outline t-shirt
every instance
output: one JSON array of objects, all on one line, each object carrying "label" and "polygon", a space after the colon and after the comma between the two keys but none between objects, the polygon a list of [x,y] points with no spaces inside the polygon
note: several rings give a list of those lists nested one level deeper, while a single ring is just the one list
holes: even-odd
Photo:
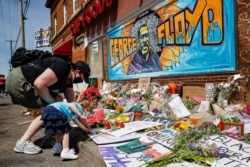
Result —
[{"label": "t-shirt", "polygon": [[22,65],[21,66],[22,71],[24,76],[27,80],[29,82],[33,85],[35,80],[45,69],[50,68],[55,74],[57,78],[57,82],[50,86],[49,87],[50,92],[56,94],[63,92],[67,87],[73,87],[72,81],[70,81],[68,80],[68,76],[70,72],[70,67],[69,63],[58,57],[47,57],[49,58],[39,59],[35,60],[31,62],[31,65],[28,64]]},{"label": "t-shirt", "polygon": [[[54,107],[58,110],[66,115],[68,120],[69,120],[69,121],[78,119],[78,116],[73,112],[69,106],[69,103],[65,102],[54,102],[56,103],[49,104],[49,106],[53,106]],[[82,106],[78,103],[74,102],[75,105],[76,103],[76,106],[79,112],[82,113]]]}]

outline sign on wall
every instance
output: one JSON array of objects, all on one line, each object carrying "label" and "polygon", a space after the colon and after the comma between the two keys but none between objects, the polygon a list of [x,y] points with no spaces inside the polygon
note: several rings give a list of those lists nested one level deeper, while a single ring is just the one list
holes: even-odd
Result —
[{"label": "sign on wall", "polygon": [[136,17],[117,27],[111,30],[107,33],[108,63],[108,80],[121,80],[145,77],[155,77],[178,76],[190,74],[202,74],[226,72],[231,72],[236,70],[236,57],[235,34],[235,7],[234,0],[163,0],[159,4],[143,12]]},{"label": "sign on wall", "polygon": [[50,38],[51,32],[50,28],[42,28],[35,30],[35,46],[36,48],[41,47],[45,47],[50,45]]}]

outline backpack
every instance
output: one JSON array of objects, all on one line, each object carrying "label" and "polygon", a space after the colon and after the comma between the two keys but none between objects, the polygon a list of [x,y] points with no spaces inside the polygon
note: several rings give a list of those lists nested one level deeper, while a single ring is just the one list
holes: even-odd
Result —
[{"label": "backpack", "polygon": [[12,56],[10,62],[12,66],[13,68],[14,66],[14,68],[24,64],[26,64],[34,60],[38,59],[42,59],[48,57],[52,57],[52,55],[49,51],[35,50],[27,50],[24,48],[20,48],[15,51],[15,52]]}]

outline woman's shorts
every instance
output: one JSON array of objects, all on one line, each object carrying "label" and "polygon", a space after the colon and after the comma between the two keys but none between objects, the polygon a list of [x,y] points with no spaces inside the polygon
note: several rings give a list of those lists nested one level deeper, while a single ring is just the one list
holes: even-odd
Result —
[{"label": "woman's shorts", "polygon": [[8,93],[11,97],[12,103],[14,104],[21,105],[28,108],[41,108],[42,106],[41,98],[39,96],[37,92],[34,88],[31,83],[29,83],[23,75],[22,71],[20,67],[16,67],[18,68],[14,68],[8,75],[6,81],[6,88]]}]

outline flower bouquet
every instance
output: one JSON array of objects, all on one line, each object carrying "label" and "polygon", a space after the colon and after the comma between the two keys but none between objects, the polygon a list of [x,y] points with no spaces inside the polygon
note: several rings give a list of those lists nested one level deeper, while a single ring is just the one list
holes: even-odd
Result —
[{"label": "flower bouquet", "polygon": [[105,99],[104,103],[104,107],[107,109],[110,109],[115,110],[117,105],[118,105],[117,101],[114,99],[113,99],[107,98],[109,99]]},{"label": "flower bouquet", "polygon": [[93,86],[92,86],[88,88],[81,93],[80,94],[78,102],[79,100],[80,102],[86,100],[90,102],[93,108],[95,108],[100,100],[102,99],[101,93],[100,93],[99,89]]},{"label": "flower bouquet", "polygon": [[236,92],[240,89],[239,82],[237,81],[231,81],[233,82],[225,83],[220,83],[215,85],[213,92],[214,96],[212,100],[213,103],[217,103],[219,106],[224,107],[223,102],[225,102],[225,100],[229,102],[232,100],[232,97],[235,93]]}]

